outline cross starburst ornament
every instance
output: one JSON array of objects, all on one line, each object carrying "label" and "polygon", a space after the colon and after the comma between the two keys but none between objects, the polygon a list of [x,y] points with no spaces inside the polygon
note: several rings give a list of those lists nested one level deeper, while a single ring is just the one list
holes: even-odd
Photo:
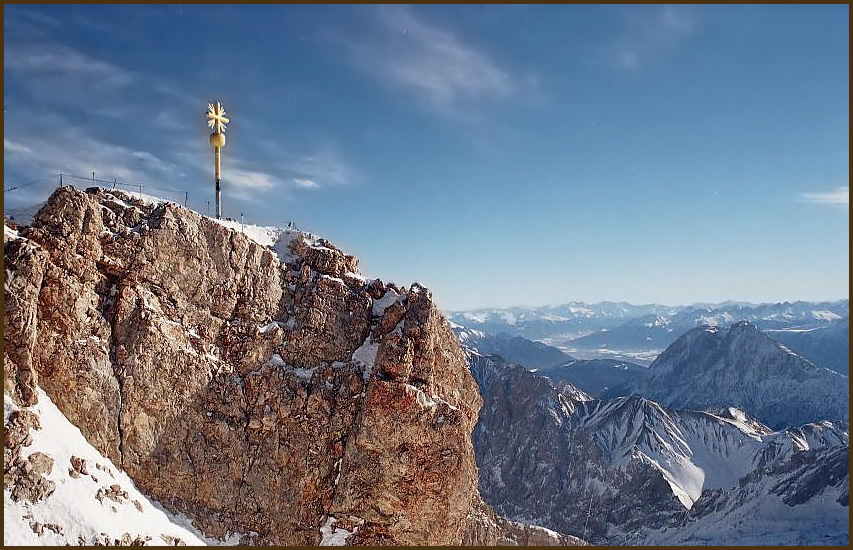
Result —
[{"label": "cross starburst ornament", "polygon": [[221,219],[221,192],[220,169],[220,150],[225,144],[225,137],[224,133],[230,120],[225,116],[226,112],[220,101],[213,103],[208,103],[207,120],[208,127],[214,130],[210,137],[210,144],[213,146],[215,154],[215,180],[216,202],[216,215],[217,219]]},{"label": "cross starburst ornament", "polygon": [[227,125],[230,121],[226,116],[226,111],[219,101],[212,103],[208,103],[208,112],[207,110],[208,126],[216,133],[222,133],[227,129]]}]

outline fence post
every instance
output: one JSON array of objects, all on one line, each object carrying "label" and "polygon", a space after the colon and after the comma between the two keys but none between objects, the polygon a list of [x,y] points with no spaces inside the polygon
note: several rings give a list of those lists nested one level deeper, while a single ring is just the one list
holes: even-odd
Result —
[{"label": "fence post", "polygon": [[95,173],[93,170],[92,181],[94,187],[95,185]]},{"label": "fence post", "polygon": [[59,176],[60,178],[60,187],[63,187],[63,176],[60,172]]},{"label": "fence post", "polygon": [[117,180],[118,179],[114,178],[113,190],[115,190],[117,182]]},{"label": "fence post", "polygon": [[140,196],[140,200],[142,200],[143,188],[143,187],[140,183],[139,188]]},{"label": "fence post", "polygon": [[187,207],[188,199],[188,192],[185,192],[185,198],[184,207]]}]

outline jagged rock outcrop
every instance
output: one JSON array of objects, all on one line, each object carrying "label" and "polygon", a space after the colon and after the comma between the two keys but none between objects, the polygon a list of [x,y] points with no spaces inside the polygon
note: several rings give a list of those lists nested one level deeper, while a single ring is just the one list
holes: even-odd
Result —
[{"label": "jagged rock outcrop", "polygon": [[118,191],[58,189],[20,238],[5,242],[5,389],[20,405],[32,404],[36,382],[102,454],[129,473],[138,487],[174,511],[185,513],[209,536],[244,533],[243,542],[255,544],[318,544],[327,517],[347,526],[350,544],[458,544],[469,526],[469,511],[476,502],[477,472],[470,435],[482,402],[461,350],[426,289],[414,284],[409,290],[366,280],[356,272],[357,260],[326,243],[295,232],[283,233],[275,250],[173,203],[146,204]]},{"label": "jagged rock outcrop", "polygon": [[31,405],[35,403],[36,374],[33,365],[33,351],[35,347],[37,332],[36,328],[37,311],[44,270],[48,256],[42,249],[23,239],[16,239],[4,244],[5,255],[4,299],[4,392],[13,396],[24,405]]},{"label": "jagged rock outcrop", "polygon": [[25,500],[34,503],[49,497],[56,487],[55,483],[44,476],[53,470],[54,462],[52,458],[40,452],[29,453],[27,457],[22,454],[23,449],[31,444],[32,440],[31,429],[41,429],[38,416],[26,410],[12,412],[5,424],[4,437],[4,487],[11,487],[11,497],[13,501]]}]

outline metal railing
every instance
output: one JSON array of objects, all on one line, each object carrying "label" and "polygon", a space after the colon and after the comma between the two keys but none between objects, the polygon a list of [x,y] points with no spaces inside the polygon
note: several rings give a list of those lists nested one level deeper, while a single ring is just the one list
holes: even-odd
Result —
[{"label": "metal railing", "polygon": [[188,207],[189,199],[189,192],[180,190],[162,187],[157,187],[140,182],[120,181],[116,178],[109,180],[95,178],[94,171],[91,177],[64,173],[55,174],[29,182],[4,188],[4,194],[38,184],[44,183],[52,179],[58,182],[59,186],[72,186],[76,188],[83,188],[93,186],[97,186],[109,189],[121,188],[121,190],[142,195],[150,195],[160,199],[168,200]]},{"label": "metal railing", "polygon": [[115,189],[119,188],[132,194],[138,192],[141,199],[143,195],[150,195],[162,199],[168,200],[188,207],[189,197],[188,191],[184,191],[173,189],[153,186],[140,182],[120,181],[116,178],[110,180],[96,179],[94,171],[91,177],[86,177],[77,175],[62,173],[59,174],[59,186],[70,185],[75,187],[82,186],[88,187],[93,186],[103,187],[109,189]]}]

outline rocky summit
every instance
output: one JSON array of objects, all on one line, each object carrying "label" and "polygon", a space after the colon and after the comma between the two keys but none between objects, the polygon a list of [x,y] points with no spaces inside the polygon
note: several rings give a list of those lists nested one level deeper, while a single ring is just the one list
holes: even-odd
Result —
[{"label": "rocky summit", "polygon": [[[495,516],[479,497],[471,435],[482,401],[460,346],[426,289],[416,284],[407,289],[360,276],[356,260],[324,240],[300,232],[279,230],[271,247],[243,232],[172,203],[137,199],[128,194],[96,188],[82,192],[66,187],[56,190],[30,226],[5,238],[4,390],[18,408],[36,405],[40,388],[101,455],[126,472],[140,490],[172,512],[184,514],[208,537],[222,538],[238,532],[242,543],[311,545],[338,539],[349,544],[575,543],[579,540],[511,522]],[[51,499],[48,485],[37,496]]]}]

